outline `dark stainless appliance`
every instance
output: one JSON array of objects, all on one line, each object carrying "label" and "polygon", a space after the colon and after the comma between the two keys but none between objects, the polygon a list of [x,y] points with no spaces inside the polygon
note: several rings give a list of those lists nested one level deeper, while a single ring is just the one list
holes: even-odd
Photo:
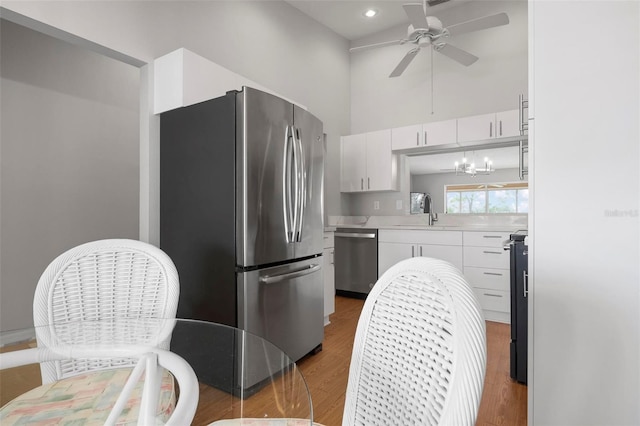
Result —
[{"label": "dark stainless appliance", "polygon": [[365,298],[377,280],[378,260],[378,230],[362,228],[338,228],[334,234],[335,254],[334,261],[336,294],[351,297]]},{"label": "dark stainless appliance", "polygon": [[323,337],[323,285],[321,272],[323,243],[323,127],[321,121],[303,109],[275,96],[245,86],[241,91],[230,91],[225,96],[163,113],[161,117],[160,228],[160,247],[173,259],[179,274],[181,289],[178,310],[178,317],[212,321],[235,326],[262,337],[273,343],[295,360],[320,347]]},{"label": "dark stainless appliance", "polygon": [[510,242],[507,248],[510,248],[510,267],[511,275],[510,282],[511,304],[511,333],[510,356],[510,377],[526,385],[527,381],[528,317],[528,247],[526,243],[527,231],[519,231],[510,235]]}]

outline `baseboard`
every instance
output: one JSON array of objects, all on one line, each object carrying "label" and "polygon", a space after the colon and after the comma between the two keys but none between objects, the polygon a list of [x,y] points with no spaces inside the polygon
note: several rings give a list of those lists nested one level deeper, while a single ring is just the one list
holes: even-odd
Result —
[{"label": "baseboard", "polygon": [[35,339],[35,332],[32,328],[28,330],[8,331],[4,332],[0,332],[0,348],[8,345],[31,340]]}]

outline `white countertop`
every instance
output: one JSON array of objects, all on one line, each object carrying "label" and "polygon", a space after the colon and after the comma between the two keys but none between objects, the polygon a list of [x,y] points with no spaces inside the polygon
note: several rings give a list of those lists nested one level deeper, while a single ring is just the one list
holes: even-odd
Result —
[{"label": "white countertop", "polygon": [[434,225],[428,226],[428,215],[408,215],[404,216],[334,216],[330,217],[328,226],[324,230],[330,232],[338,228],[366,228],[386,230],[419,230],[442,231],[467,231],[490,232],[506,232],[511,233],[521,230],[527,230],[527,215],[440,215],[438,220]]},{"label": "white countertop", "polygon": [[334,231],[338,228],[367,228],[383,230],[418,230],[441,231],[466,231],[489,232],[509,232],[511,233],[524,228],[520,227],[508,226],[504,225],[500,226],[478,225],[425,225],[411,224],[405,225],[401,224],[391,225],[380,225],[376,226],[366,225],[340,225],[328,231],[325,226],[325,232],[329,232]]}]

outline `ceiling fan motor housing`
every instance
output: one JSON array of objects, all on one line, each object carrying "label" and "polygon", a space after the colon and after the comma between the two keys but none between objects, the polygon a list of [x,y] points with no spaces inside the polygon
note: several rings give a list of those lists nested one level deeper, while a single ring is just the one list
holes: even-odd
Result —
[{"label": "ceiling fan motor housing", "polygon": [[428,38],[430,39],[439,37],[443,32],[444,28],[440,20],[433,16],[426,16],[427,28],[416,28],[412,25],[408,26],[407,34],[407,39],[411,40],[415,40],[417,42],[424,38]]}]

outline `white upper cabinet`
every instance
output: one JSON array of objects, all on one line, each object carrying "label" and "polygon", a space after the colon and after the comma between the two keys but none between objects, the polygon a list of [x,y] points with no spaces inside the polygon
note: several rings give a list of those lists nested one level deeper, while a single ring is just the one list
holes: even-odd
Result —
[{"label": "white upper cabinet", "polygon": [[413,148],[423,146],[424,144],[424,139],[421,135],[422,131],[422,124],[414,125],[395,128],[392,129],[392,149],[396,150]]},{"label": "white upper cabinet", "polygon": [[397,190],[397,157],[392,154],[391,141],[391,128],[379,131],[355,135],[343,136],[341,140],[341,192],[349,192],[382,191]]},{"label": "white upper cabinet", "polygon": [[512,110],[501,112],[496,113],[497,134],[497,138],[504,137],[520,136],[520,111],[516,109],[517,110]]},{"label": "white upper cabinet", "polygon": [[456,143],[457,125],[456,126],[457,119],[450,120],[393,128],[392,131],[392,149],[397,150],[428,146]]},{"label": "white upper cabinet", "polygon": [[457,119],[457,139],[458,143],[517,136],[520,136],[519,110],[516,109],[502,112],[486,114],[467,117]]},{"label": "white upper cabinet", "polygon": [[364,190],[364,179],[366,175],[366,134],[358,134],[354,135],[344,136],[341,139],[341,192],[355,192]]},{"label": "white upper cabinet", "polygon": [[457,122],[456,118],[451,120],[448,120],[428,123],[423,125],[423,132],[425,139],[425,145],[430,146],[456,143],[457,139]]},{"label": "white upper cabinet", "polygon": [[391,129],[381,130],[382,131],[371,132],[366,134],[366,155],[367,175],[365,190],[372,191],[397,190],[397,161],[392,153],[391,142]]},{"label": "white upper cabinet", "polygon": [[457,120],[457,142],[467,142],[495,138],[495,113],[487,114],[465,117]]}]

